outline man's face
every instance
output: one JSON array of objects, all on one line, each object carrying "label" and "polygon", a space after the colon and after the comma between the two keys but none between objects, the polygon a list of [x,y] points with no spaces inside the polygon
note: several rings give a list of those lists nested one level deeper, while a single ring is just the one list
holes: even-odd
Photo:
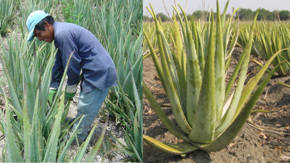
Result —
[{"label": "man's face", "polygon": [[53,27],[53,26],[47,23],[45,25],[45,29],[44,31],[35,29],[34,32],[34,36],[38,38],[40,41],[44,41],[50,43],[52,42],[54,38]]}]

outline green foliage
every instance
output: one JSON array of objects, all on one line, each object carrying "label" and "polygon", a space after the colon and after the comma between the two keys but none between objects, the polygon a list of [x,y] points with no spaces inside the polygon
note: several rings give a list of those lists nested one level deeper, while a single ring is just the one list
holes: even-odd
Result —
[{"label": "green foliage", "polygon": [[288,75],[290,72],[290,36],[289,38],[290,32],[289,27],[285,24],[280,23],[278,24],[270,24],[264,23],[260,25],[256,34],[254,45],[256,51],[259,56],[265,60],[267,60],[272,57],[273,54],[281,50],[282,49],[284,49],[278,57],[276,57],[272,64],[274,67],[278,66],[277,71],[278,75],[284,76]]},{"label": "green foliage", "polygon": [[194,12],[193,11],[192,16],[196,19],[200,19],[205,21],[208,20],[210,13],[207,11],[198,10]]},{"label": "green foliage", "polygon": [[[289,24],[282,22],[276,23],[262,22],[258,22],[257,25],[257,32],[255,32],[254,41],[253,46],[251,50],[251,54],[255,54],[256,56],[261,58],[267,60],[271,58],[273,54],[283,49],[280,55],[276,57],[272,63],[273,66],[272,69],[277,66],[276,70],[278,70],[273,74],[276,76],[284,76],[289,74],[290,70],[289,46],[290,42],[289,35]],[[240,34],[238,39],[238,43],[240,47],[245,48],[246,44],[249,40],[249,31],[251,31],[251,27],[249,23],[245,23],[240,26]],[[256,61],[257,64],[263,65],[257,61]]]},{"label": "green foliage", "polygon": [[[232,23],[233,15],[230,19],[226,19],[226,12],[229,2],[228,0],[223,12],[220,12],[218,0],[217,1],[217,14],[214,21],[214,13],[210,13],[210,21],[202,26],[200,23],[193,20],[189,21],[181,7],[183,18],[179,13],[179,11],[175,8],[179,23],[173,18],[172,38],[166,37],[162,24],[157,18],[152,8],[150,12],[155,22],[157,45],[158,51],[155,50],[146,32],[145,37],[150,50],[153,61],[162,85],[171,104],[171,109],[174,120],[168,118],[164,111],[157,102],[147,86],[144,86],[143,90],[154,111],[168,130],[180,140],[178,144],[165,144],[151,137],[144,135],[144,139],[149,143],[163,150],[176,154],[186,154],[198,149],[209,151],[217,151],[227,146],[235,137],[241,129],[261,93],[273,74],[274,70],[266,76],[266,80],[260,81],[270,64],[281,51],[281,50],[273,54],[257,74],[246,82],[248,65],[250,58],[250,54],[254,36],[257,14],[249,32],[246,45],[233,71],[230,76],[227,74],[232,52],[236,44],[238,35],[232,28]],[[230,79],[226,83],[226,76]]]},{"label": "green foliage", "polygon": [[117,71],[118,87],[112,88],[106,104],[110,113],[115,116],[116,120],[120,121],[126,130],[125,142],[127,146],[125,148],[127,153],[130,157],[130,161],[142,161],[143,146],[142,145],[142,118],[142,107],[138,104],[142,104],[142,88],[141,84],[142,80],[142,17],[143,13],[141,9],[142,7],[142,1],[120,0],[110,1],[102,0],[98,1],[76,0],[67,0],[62,2],[66,8],[62,9],[65,16],[65,21],[70,21],[88,29],[95,35],[108,51],[112,58],[116,66]]},{"label": "green foliage", "polygon": [[[65,76],[63,76],[53,104],[48,104],[48,93],[51,75],[51,70],[54,63],[55,50],[53,45],[49,46],[49,49],[45,49],[45,45],[37,46],[37,50],[34,49],[36,42],[28,43],[25,38],[18,40],[17,35],[12,35],[8,40],[8,49],[2,48],[3,56],[1,61],[4,68],[5,75],[8,83],[9,93],[3,94],[5,101],[5,114],[1,110],[1,115],[5,115],[5,119],[1,119],[1,126],[3,126],[3,133],[5,136],[5,148],[3,151],[3,161],[8,162],[44,162],[69,161],[68,157],[68,149],[76,135],[77,128],[72,131],[73,135],[69,135],[71,124],[67,124],[65,120],[70,105],[64,103],[64,95],[62,88],[64,82]],[[94,131],[95,126],[89,136],[80,148],[75,160],[79,160],[84,158],[84,152],[88,146],[91,136]],[[99,147],[99,142],[89,156],[90,157],[94,156]],[[102,136],[98,142],[102,141],[103,135]],[[64,74],[66,74],[67,66],[66,66]]]},{"label": "green foliage", "polygon": [[240,20],[244,20],[248,21],[253,19],[256,13],[259,11],[259,14],[257,20],[261,20],[266,21],[266,20],[271,21],[279,20],[284,21],[290,20],[290,11],[285,10],[277,11],[279,10],[272,11],[272,12],[263,8],[258,9],[255,11],[250,10],[252,9],[246,9],[240,8],[237,15]]},{"label": "green foliage", "polygon": [[143,16],[143,22],[152,21],[153,21],[152,18],[151,18],[148,16]]},{"label": "green foliage", "polygon": [[290,19],[290,11],[286,10],[281,10],[283,11],[279,11],[279,17],[281,21],[285,21]]},{"label": "green foliage", "polygon": [[163,13],[159,13],[155,16],[159,19],[161,19],[161,21],[165,22],[163,21],[168,21],[171,19],[169,18]]},{"label": "green foliage", "polygon": [[257,9],[256,12],[259,11],[259,16],[258,14],[257,20],[273,20],[274,16],[273,13],[265,9],[261,8],[259,9]]},{"label": "green foliage", "polygon": [[79,2],[76,0],[66,0],[62,1],[62,3],[63,6],[62,11],[64,18],[66,21],[67,22],[78,24],[80,24],[80,21],[86,21],[82,19],[87,19],[83,13],[84,13],[88,12],[86,10],[90,5],[89,1],[83,1]]},{"label": "green foliage", "polygon": [[15,13],[15,6],[16,1],[12,0],[0,0],[0,34],[1,36],[5,36],[12,24],[12,21],[14,17]]},{"label": "green foliage", "polygon": [[245,9],[241,8],[240,10],[239,8],[238,14],[238,18],[241,20],[253,20],[253,19],[255,15],[255,13],[250,9]]}]

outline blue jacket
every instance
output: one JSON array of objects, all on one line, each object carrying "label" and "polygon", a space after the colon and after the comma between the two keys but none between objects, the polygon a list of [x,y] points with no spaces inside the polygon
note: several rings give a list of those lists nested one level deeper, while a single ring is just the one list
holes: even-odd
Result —
[{"label": "blue jacket", "polygon": [[89,92],[97,88],[103,90],[117,84],[116,83],[116,71],[115,66],[109,54],[106,50],[92,33],[86,29],[80,26],[74,24],[62,22],[56,22],[53,24],[54,30],[54,43],[57,50],[56,58],[54,66],[52,70],[52,75],[51,88],[58,88],[66,65],[69,58],[71,53],[73,53],[72,57],[70,61],[67,73],[68,80],[67,81],[67,85],[71,85],[78,84],[80,80],[80,74],[82,73],[84,78],[82,82],[82,92]]}]

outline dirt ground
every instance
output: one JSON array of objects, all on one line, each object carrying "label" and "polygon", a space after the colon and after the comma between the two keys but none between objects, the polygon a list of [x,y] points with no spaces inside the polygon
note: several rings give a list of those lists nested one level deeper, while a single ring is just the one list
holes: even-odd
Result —
[{"label": "dirt ground", "polygon": [[[213,152],[209,153],[201,150],[191,153],[184,157],[174,155],[166,153],[144,142],[144,162],[179,162],[183,163],[188,162],[199,162],[203,163],[210,162],[218,162],[216,163],[226,162],[290,162],[290,89],[277,83],[280,81],[288,84],[290,84],[290,77],[289,75],[285,77],[277,77],[271,80],[265,89],[264,92],[258,101],[254,109],[264,110],[264,112],[258,112],[252,113],[239,135],[225,148],[217,152]],[[150,107],[148,100],[144,99],[143,125],[145,134],[167,143],[177,143],[177,138],[167,131]],[[147,85],[156,97],[158,102],[163,106],[166,113],[170,114],[169,102],[158,78],[151,58],[146,58],[143,63],[143,71],[144,79]],[[252,76],[252,74],[256,73],[257,68],[254,63],[250,63],[250,66],[248,75]],[[234,55],[240,55],[240,50],[235,50]],[[237,60],[233,59],[233,64],[235,64]]]}]

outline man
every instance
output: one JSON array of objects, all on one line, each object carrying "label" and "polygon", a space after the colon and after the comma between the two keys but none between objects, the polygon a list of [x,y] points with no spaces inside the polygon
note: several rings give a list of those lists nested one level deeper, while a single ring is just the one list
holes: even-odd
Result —
[{"label": "man", "polygon": [[[79,128],[78,140],[82,141],[85,139],[90,129],[91,125],[107,95],[110,87],[116,84],[116,73],[115,66],[109,54],[94,35],[86,29],[80,26],[74,24],[62,22],[55,22],[52,16],[49,15],[43,11],[38,10],[33,12],[28,16],[26,24],[29,32],[27,40],[30,41],[36,36],[40,41],[44,41],[50,43],[53,41],[55,46],[58,50],[56,55],[55,62],[52,72],[52,79],[49,93],[50,99],[55,95],[60,83],[65,67],[70,56],[72,54],[71,60],[70,60],[67,72],[67,82],[65,96],[66,100],[72,100],[77,90],[78,83],[82,80],[80,96],[79,95],[77,110],[77,117],[84,115],[84,118]],[[83,79],[80,78],[82,72]]]}]

